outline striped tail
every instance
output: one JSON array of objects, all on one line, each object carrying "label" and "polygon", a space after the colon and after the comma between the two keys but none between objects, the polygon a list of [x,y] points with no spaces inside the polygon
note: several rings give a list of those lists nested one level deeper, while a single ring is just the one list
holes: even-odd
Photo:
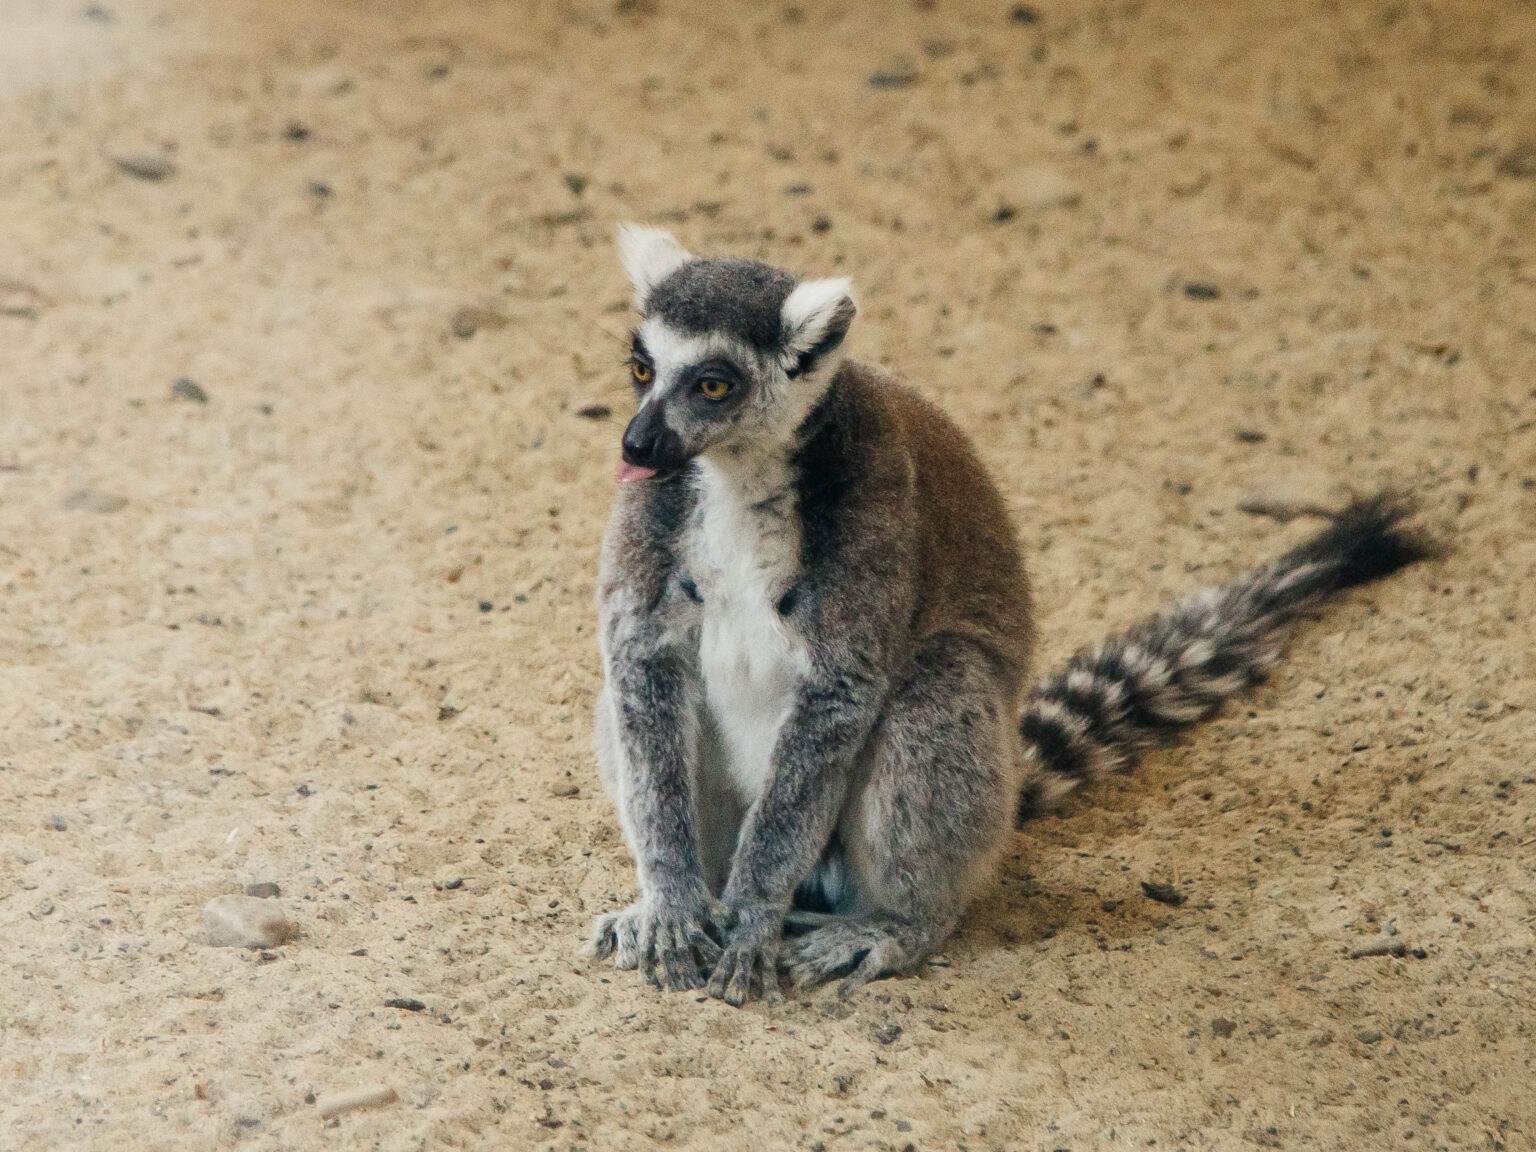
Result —
[{"label": "striped tail", "polygon": [[1034,770],[1019,796],[1018,823],[1056,806],[1074,787],[1134,766],[1144,751],[1216,712],[1227,698],[1263,680],[1278,657],[1285,626],[1338,591],[1378,579],[1439,551],[1428,538],[1401,524],[1415,510],[1412,500],[1390,492],[1347,505],[1326,530],[1283,556],[1220,587],[1199,590],[1129,630],[1071,658],[1065,669],[1041,683],[1029,696],[1020,724]]}]

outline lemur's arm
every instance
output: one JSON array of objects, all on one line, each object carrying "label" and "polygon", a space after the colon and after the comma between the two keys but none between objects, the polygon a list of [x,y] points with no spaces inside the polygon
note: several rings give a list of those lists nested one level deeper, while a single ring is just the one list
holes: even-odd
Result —
[{"label": "lemur's arm", "polygon": [[775,995],[774,954],[794,888],[811,872],[825,848],[846,795],[852,764],[880,718],[908,631],[915,596],[914,563],[910,520],[904,515],[904,475],[884,483],[839,515],[834,529],[807,543],[821,554],[808,556],[807,572],[788,622],[805,636],[810,649],[810,669],[776,743],[767,788],[746,815],[724,895],[735,921],[726,952],[711,978],[709,993],[740,1005],[759,987],[765,996]]},{"label": "lemur's arm", "polygon": [[697,742],[699,688],[697,673],[680,653],[668,648],[643,616],[623,612],[610,628],[613,639],[607,669],[623,763],[618,774],[618,796],[643,891],[681,885],[703,885],[695,800],[692,781]]},{"label": "lemur's arm", "polygon": [[638,967],[673,990],[702,985],[696,953],[708,965],[721,954],[715,938],[723,935],[724,907],[711,894],[702,873],[694,780],[701,691],[697,668],[690,656],[689,630],[696,625],[691,601],[680,592],[667,540],[636,511],[609,542],[603,570],[611,575],[600,592],[600,611],[613,747],[608,753],[621,820],[636,863],[642,898],[628,909],[599,919],[592,944],[599,957],[617,952],[619,967]]}]

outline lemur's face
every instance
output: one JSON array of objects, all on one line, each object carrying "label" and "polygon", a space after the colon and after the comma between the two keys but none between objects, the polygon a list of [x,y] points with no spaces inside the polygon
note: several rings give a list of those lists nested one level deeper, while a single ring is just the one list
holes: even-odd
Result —
[{"label": "lemur's face", "polygon": [[664,231],[626,227],[619,238],[642,318],[633,333],[629,369],[640,407],[625,431],[617,480],[622,483],[672,475],[711,450],[738,451],[755,443],[785,443],[823,389],[835,363],[835,353],[855,314],[846,279],[797,283],[785,273],[758,262],[692,258]]}]

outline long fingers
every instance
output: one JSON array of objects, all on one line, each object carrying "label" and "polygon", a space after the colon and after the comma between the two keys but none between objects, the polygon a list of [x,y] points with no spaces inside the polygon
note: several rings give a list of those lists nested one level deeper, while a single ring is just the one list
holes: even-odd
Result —
[{"label": "long fingers", "polygon": [[878,950],[871,950],[863,959],[855,970],[840,982],[837,988],[837,996],[841,999],[848,999],[866,984],[880,975],[882,971],[882,959]]},{"label": "long fingers", "polygon": [[727,949],[712,973],[707,989],[709,995],[737,1007],[746,1005],[755,991],[766,1000],[775,1001],[782,998],[777,980],[775,960],[770,950],[751,947],[735,947]]},{"label": "long fingers", "polygon": [[700,988],[704,982],[689,939],[689,930],[687,926],[675,923],[666,926],[661,934],[662,939],[659,957],[664,986],[670,991],[679,991]]},{"label": "long fingers", "polygon": [[715,967],[723,953],[724,922],[729,916],[723,904],[707,910],[703,916],[649,915],[639,906],[596,917],[587,952],[600,961],[612,957],[618,969],[638,969],[647,981],[671,991],[695,990],[705,985],[705,974]]}]

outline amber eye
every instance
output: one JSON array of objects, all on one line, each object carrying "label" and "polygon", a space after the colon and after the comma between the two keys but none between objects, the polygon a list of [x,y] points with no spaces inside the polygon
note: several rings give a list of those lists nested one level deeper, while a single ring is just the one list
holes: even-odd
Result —
[{"label": "amber eye", "polygon": [[730,385],[724,381],[712,378],[705,378],[699,381],[699,388],[707,398],[718,401],[724,399],[730,391]]},{"label": "amber eye", "polygon": [[631,373],[636,383],[647,384],[652,380],[654,372],[651,366],[639,360],[633,360],[631,364]]}]

